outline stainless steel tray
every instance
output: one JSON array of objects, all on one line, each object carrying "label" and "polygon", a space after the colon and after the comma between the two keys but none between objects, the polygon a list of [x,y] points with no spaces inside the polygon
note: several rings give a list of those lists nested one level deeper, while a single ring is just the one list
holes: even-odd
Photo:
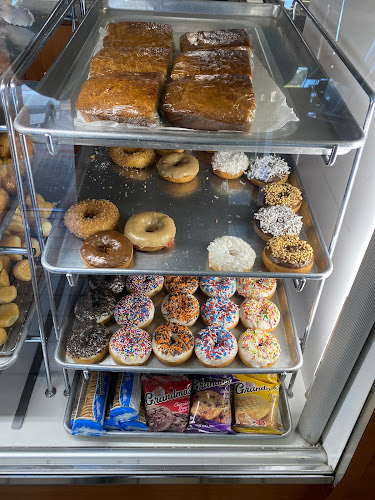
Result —
[{"label": "stainless steel tray", "polygon": [[[67,303],[65,321],[61,329],[61,334],[56,347],[55,358],[58,364],[65,368],[88,370],[123,371],[139,372],[168,373],[179,372],[186,373],[206,373],[212,371],[200,363],[193,353],[190,359],[180,365],[173,366],[161,362],[153,354],[143,366],[127,367],[117,364],[109,354],[99,363],[91,364],[76,363],[66,357],[66,344],[67,336],[73,327],[80,324],[75,318],[73,312],[73,306],[77,298],[82,292],[81,286],[76,286],[72,288],[70,299]],[[281,321],[273,333],[280,342],[281,354],[276,363],[270,368],[248,368],[238,357],[227,367],[214,369],[214,373],[269,373],[292,372],[297,371],[302,365],[302,355],[300,349],[299,342],[293,318],[290,313],[285,289],[281,280],[279,280],[276,294],[271,299],[279,307],[281,314]],[[155,309],[155,317],[151,324],[145,328],[150,334],[161,324],[165,323],[160,310],[161,303],[166,294],[164,289],[153,298]],[[194,335],[206,326],[200,318],[190,329]],[[240,324],[231,331],[237,339],[246,329]],[[113,334],[120,327],[112,319],[107,325]],[[194,294],[201,304],[206,299],[202,292],[198,291]],[[239,304],[244,300],[236,293],[232,300]]]},{"label": "stainless steel tray", "polygon": [[[284,153],[328,154],[334,146],[338,146],[338,153],[344,153],[364,142],[364,134],[337,91],[312,54],[282,7],[276,5],[223,2],[185,2],[171,1],[166,3],[159,0],[137,1],[97,0],[75,34],[37,87],[39,93],[56,101],[34,102],[35,106],[27,103],[15,121],[16,129],[39,140],[47,134],[56,142],[73,142],[79,144],[124,145],[124,141],[144,147],[180,148],[205,150],[232,149],[247,151],[266,151]],[[195,131],[170,127],[152,128],[121,125],[115,128],[103,121],[98,127],[74,124],[75,102],[81,88],[88,75],[88,66],[99,37],[99,28],[104,27],[106,23],[120,20],[136,20],[172,23],[176,43],[181,34],[187,31],[224,28],[243,28],[247,30],[254,44],[254,53],[269,74],[286,95],[289,105],[293,107],[301,122],[288,122],[281,130],[271,133],[253,131],[249,133]],[[306,68],[306,79],[298,85],[295,77],[301,67]],[[262,95],[257,95],[258,102],[262,102]]]},{"label": "stainless steel tray", "polygon": [[[114,438],[145,437],[152,435],[155,438],[159,437],[164,438],[178,438],[179,442],[183,438],[189,439],[190,437],[194,439],[198,438],[208,440],[211,438],[218,438],[228,440],[234,439],[234,441],[243,440],[284,438],[289,435],[292,429],[292,422],[290,410],[285,388],[283,380],[280,382],[279,403],[279,416],[278,421],[281,425],[282,434],[240,433],[233,434],[215,433],[174,433],[152,432],[154,433],[131,431],[133,432],[108,431],[103,435],[98,438]],[[74,405],[76,398],[79,397],[78,391],[81,372],[76,372],[74,378],[64,416],[64,428],[70,435],[72,431],[71,424],[71,418]],[[81,436],[75,436],[78,438]]]},{"label": "stainless steel tray", "polygon": [[[239,236],[251,244],[257,255],[251,276],[262,277],[271,275],[262,262],[262,253],[265,242],[258,237],[252,225],[253,214],[260,204],[259,189],[248,181],[246,177],[233,180],[224,180],[213,174],[210,162],[211,155],[202,152],[196,154],[200,164],[200,172],[194,180],[185,184],[173,184],[159,177],[155,165],[139,171],[117,167],[109,158],[107,148],[94,148],[86,147],[81,149],[77,162],[75,179],[61,171],[61,189],[67,188],[68,198],[60,205],[61,211],[55,213],[55,220],[42,257],[42,264],[48,271],[57,273],[106,274],[156,274],[240,276],[244,273],[220,273],[209,268],[207,245],[216,238],[225,235]],[[174,219],[178,231],[172,248],[149,253],[135,251],[131,269],[98,269],[86,267],[80,256],[81,241],[67,230],[63,221],[64,210],[77,201],[89,198],[105,198],[110,200],[119,208],[121,216],[119,227],[121,232],[128,217],[140,211],[154,210],[166,213]],[[316,222],[305,199],[299,213],[303,216],[303,231],[300,238],[307,239],[314,249],[315,262],[311,271],[305,275],[297,273],[271,273],[276,278],[296,278],[321,279],[332,272],[332,263]],[[300,185],[295,166],[289,182]],[[292,157],[286,157],[289,164],[293,165]]]}]

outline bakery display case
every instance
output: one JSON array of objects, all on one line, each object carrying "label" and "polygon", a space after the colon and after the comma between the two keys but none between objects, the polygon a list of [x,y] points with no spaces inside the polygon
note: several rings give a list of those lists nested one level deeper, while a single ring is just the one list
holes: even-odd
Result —
[{"label": "bakery display case", "polygon": [[[17,79],[75,3],[71,0],[61,0],[39,34],[34,45],[14,67],[15,76],[5,73],[1,90],[11,140],[20,135],[38,240],[40,244],[42,271],[31,255],[31,239],[28,246],[36,281],[37,272],[43,274],[44,288],[33,283],[49,313],[49,325],[57,333],[49,338],[48,353],[57,394],[51,400],[43,400],[40,380],[36,382],[29,417],[14,439],[15,451],[6,446],[0,452],[4,465],[0,470],[4,476],[22,473],[27,476],[50,474],[66,478],[75,476],[98,477],[193,476],[269,479],[273,476],[286,481],[292,476],[308,481],[332,482],[333,471],[323,447],[312,441],[307,430],[301,433],[298,424],[309,399],[308,386],[301,371],[303,357],[327,278],[333,271],[332,258],[352,190],[373,109],[374,93],[332,38],[300,0],[294,1],[294,10],[289,11],[277,3],[183,2],[96,0],[92,5],[70,40],[37,86],[31,98],[22,98]],[[195,357],[177,366],[166,365],[154,357],[143,365],[132,368],[116,364],[109,355],[96,364],[73,363],[66,354],[67,337],[77,323],[73,311],[75,300],[88,289],[86,275],[135,275],[161,275],[278,278],[278,290],[272,300],[279,306],[282,319],[275,332],[281,346],[282,355],[271,368],[249,368],[238,359],[228,366],[213,371],[224,376],[231,374],[278,373],[280,382],[279,419],[283,432],[279,435],[215,434],[108,432],[99,437],[71,435],[72,413],[81,393],[79,378],[89,379],[91,371],[185,374],[211,374],[213,369],[204,367]],[[245,29],[253,44],[252,76],[257,108],[251,132],[198,130],[172,127],[162,116],[157,126],[147,127],[110,121],[84,122],[75,105],[79,92],[88,76],[90,60],[102,44],[106,23],[127,20],[171,24],[176,48],[181,35],[188,31],[231,29]],[[302,189],[304,200],[299,214],[303,217],[302,238],[313,247],[315,259],[311,271],[302,273],[269,272],[263,264],[261,255],[265,244],[257,235],[252,224],[253,214],[262,204],[261,191],[245,178],[225,180],[214,175],[211,164],[211,151],[242,151],[250,158],[274,153],[282,156],[293,169],[288,182]],[[81,241],[65,228],[64,216],[68,208],[79,201],[91,198],[111,200],[120,211],[120,231],[129,217],[141,211],[156,210],[172,216],[177,229],[175,244],[153,253],[135,250],[132,262],[127,269],[87,267],[80,257]],[[110,146],[143,148],[186,149],[199,160],[200,172],[190,184],[172,184],[159,177],[154,166],[138,171],[117,167],[107,152]],[[304,158],[319,158],[321,165],[332,165],[345,155],[352,158],[340,204],[336,201],[337,215],[331,235],[318,227],[323,221],[316,216],[317,202],[311,187],[314,183],[304,169]],[[294,22],[296,12],[305,18],[306,25],[330,47],[353,85],[358,87],[369,103],[363,127],[348,98],[344,83],[338,86]],[[257,255],[253,270],[244,272],[214,271],[209,265],[207,245],[222,235],[237,236],[250,243]],[[56,203],[51,215],[51,231],[47,241],[43,237],[41,214],[36,192]],[[159,306],[165,295],[164,291],[153,299],[157,314],[147,330],[151,333],[162,321]],[[20,204],[25,213],[27,209],[24,185],[19,181]],[[34,140],[35,154],[30,158],[26,146],[26,137]],[[41,433],[37,422],[42,413],[45,418],[45,432]],[[20,159],[14,147],[15,168],[20,173]],[[204,325],[200,320],[192,330],[194,334]],[[237,338],[244,328],[238,327],[232,331]],[[112,334],[117,327],[113,322],[108,325]],[[31,237],[29,224],[25,232]],[[325,348],[317,349],[323,356]]]}]

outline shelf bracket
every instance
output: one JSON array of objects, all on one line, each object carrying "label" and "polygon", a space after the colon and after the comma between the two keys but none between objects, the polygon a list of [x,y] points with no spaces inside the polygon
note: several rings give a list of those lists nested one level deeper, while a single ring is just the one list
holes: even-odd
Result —
[{"label": "shelf bracket", "polygon": [[71,287],[73,287],[77,285],[78,278],[76,274],[68,273],[67,272],[66,277],[68,282]]},{"label": "shelf bracket", "polygon": [[299,292],[301,292],[304,288],[307,280],[304,278],[300,279],[293,279],[293,283],[296,291]]},{"label": "shelf bracket", "polygon": [[83,370],[83,375],[85,380],[89,380],[90,375],[88,370]]},{"label": "shelf bracket", "polygon": [[45,134],[46,143],[48,152],[53,156],[55,156],[56,152],[55,145],[51,134],[47,133],[48,134]]},{"label": "shelf bracket", "polygon": [[336,144],[332,149],[331,154],[329,155],[322,155],[322,157],[324,161],[327,166],[333,166],[337,158],[338,152],[338,147]]}]

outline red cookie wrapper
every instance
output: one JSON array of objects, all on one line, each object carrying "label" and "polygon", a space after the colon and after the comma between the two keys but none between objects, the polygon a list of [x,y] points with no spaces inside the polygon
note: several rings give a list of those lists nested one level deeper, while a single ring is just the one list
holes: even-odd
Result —
[{"label": "red cookie wrapper", "polygon": [[184,432],[188,423],[190,403],[191,383],[184,375],[179,376],[147,375],[142,375],[142,380],[147,417],[147,422],[148,430],[152,432],[161,432],[165,431],[174,432]]}]

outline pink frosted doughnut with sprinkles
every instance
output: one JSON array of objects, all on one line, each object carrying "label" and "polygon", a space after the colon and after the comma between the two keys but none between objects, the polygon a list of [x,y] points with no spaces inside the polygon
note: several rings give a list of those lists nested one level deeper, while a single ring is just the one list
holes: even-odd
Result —
[{"label": "pink frosted doughnut with sprinkles", "polygon": [[239,306],[226,297],[213,297],[204,302],[201,307],[201,315],[204,322],[208,325],[223,326],[224,328],[231,329],[237,325],[239,320]]},{"label": "pink frosted doughnut with sprinkles", "polygon": [[114,316],[115,320],[119,325],[128,326],[135,326],[142,328],[150,324],[154,317],[155,309],[152,300],[143,293],[135,293],[125,297],[119,301],[114,310]]},{"label": "pink frosted doughnut with sprinkles", "polygon": [[152,351],[151,338],[147,332],[139,328],[133,327],[127,327],[125,328],[121,328],[112,335],[109,346],[109,351],[113,359],[119,364],[136,366],[144,364],[150,356]]},{"label": "pink frosted doughnut with sprinkles", "polygon": [[142,293],[148,296],[148,297],[152,297],[158,293],[163,288],[164,280],[164,276],[152,275],[136,275],[127,277],[126,286],[128,293]]},{"label": "pink frosted doughnut with sprinkles", "polygon": [[244,364],[250,367],[257,368],[263,368],[272,366],[277,360],[281,354],[281,350],[279,342],[275,336],[268,332],[257,329],[256,330],[248,329],[241,335],[238,341],[238,349],[240,357]]},{"label": "pink frosted doughnut with sprinkles", "polygon": [[270,299],[276,291],[277,284],[277,280],[273,278],[264,279],[248,278],[239,278],[237,281],[237,293],[242,296],[246,298],[265,298]]},{"label": "pink frosted doughnut with sprinkles", "polygon": [[228,277],[202,277],[200,281],[200,287],[203,293],[209,297],[214,297],[223,296],[229,298],[233,296],[236,291],[236,279]]},{"label": "pink frosted doughnut with sprinkles", "polygon": [[214,326],[208,326],[208,327],[200,331],[197,335],[195,342],[195,353],[200,362],[206,366],[218,368],[227,366],[233,361],[237,353],[238,348],[236,339],[230,331],[224,327]]},{"label": "pink frosted doughnut with sprinkles", "polygon": [[278,308],[274,303],[267,299],[246,298],[242,303],[240,307],[240,319],[245,328],[258,329],[270,332],[276,328],[280,320],[280,312]]}]

